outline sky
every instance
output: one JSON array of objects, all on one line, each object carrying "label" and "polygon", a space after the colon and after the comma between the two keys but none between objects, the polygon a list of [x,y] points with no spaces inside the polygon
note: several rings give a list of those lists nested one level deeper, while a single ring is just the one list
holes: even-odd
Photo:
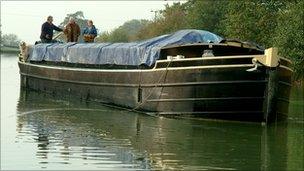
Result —
[{"label": "sky", "polygon": [[58,25],[63,21],[67,14],[74,13],[77,11],[83,11],[85,18],[93,20],[94,24],[100,32],[106,31],[110,31],[127,21],[133,19],[147,19],[152,20],[154,17],[154,12],[150,11],[164,9],[166,4],[173,5],[173,1],[158,0],[160,1],[1,1],[1,28],[2,34],[7,34],[12,33],[17,35],[21,40],[31,44],[40,39],[39,38],[42,24],[46,21],[47,16],[52,15],[54,19],[53,24]]}]

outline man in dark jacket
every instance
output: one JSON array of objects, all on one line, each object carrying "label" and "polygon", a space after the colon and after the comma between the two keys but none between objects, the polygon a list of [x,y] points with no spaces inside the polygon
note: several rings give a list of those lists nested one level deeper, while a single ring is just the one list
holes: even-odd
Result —
[{"label": "man in dark jacket", "polygon": [[64,31],[60,28],[59,28],[52,23],[53,22],[53,18],[52,16],[48,16],[47,21],[42,25],[40,38],[42,43],[53,43],[57,41],[53,40],[52,41],[53,35],[53,30],[60,31]]}]

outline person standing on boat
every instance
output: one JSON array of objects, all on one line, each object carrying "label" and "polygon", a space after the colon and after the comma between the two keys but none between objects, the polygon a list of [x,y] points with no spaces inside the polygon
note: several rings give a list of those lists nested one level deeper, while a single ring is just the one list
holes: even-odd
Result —
[{"label": "person standing on boat", "polygon": [[92,20],[88,20],[87,22],[87,26],[84,30],[83,33],[83,37],[84,41],[88,43],[93,42],[94,42],[94,39],[97,35],[97,30],[93,24],[93,21]]},{"label": "person standing on boat", "polygon": [[42,43],[54,43],[58,41],[54,40],[53,39],[53,30],[59,31],[63,31],[62,29],[56,26],[51,22],[53,22],[53,18],[52,16],[48,16],[47,19],[47,21],[42,25],[40,38]]},{"label": "person standing on boat", "polygon": [[64,32],[64,33],[66,36],[67,42],[78,42],[78,38],[80,34],[80,29],[79,25],[75,22],[74,18],[70,17],[69,22],[65,27]]}]

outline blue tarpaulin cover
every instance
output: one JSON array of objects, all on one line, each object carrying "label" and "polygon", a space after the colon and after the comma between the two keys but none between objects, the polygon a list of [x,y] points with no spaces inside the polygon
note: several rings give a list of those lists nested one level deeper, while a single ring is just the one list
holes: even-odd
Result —
[{"label": "blue tarpaulin cover", "polygon": [[201,30],[187,29],[189,30],[181,30],[171,34],[159,36],[157,37],[142,41],[127,43],[64,43],[42,44],[34,45],[29,56],[29,61],[47,61],[62,62],[86,64],[105,64],[128,65],[139,65],[144,64],[149,66],[153,65],[160,56],[160,50],[164,47],[174,45],[181,45],[195,43],[219,43],[223,38],[217,35],[207,31]]}]

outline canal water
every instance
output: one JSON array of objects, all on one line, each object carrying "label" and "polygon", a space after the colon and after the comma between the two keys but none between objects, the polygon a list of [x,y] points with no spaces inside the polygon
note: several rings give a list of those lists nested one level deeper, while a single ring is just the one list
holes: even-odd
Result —
[{"label": "canal water", "polygon": [[88,103],[75,99],[61,99],[45,94],[20,90],[19,76],[16,56],[1,54],[1,169],[6,170],[10,169],[17,170],[110,170],[304,170],[304,150],[303,87],[293,88],[292,93],[292,99],[290,107],[290,115],[287,122],[274,123],[268,127],[255,123],[249,123],[214,121],[209,121],[194,119],[179,119],[160,117],[154,117],[111,108],[97,103]]}]

